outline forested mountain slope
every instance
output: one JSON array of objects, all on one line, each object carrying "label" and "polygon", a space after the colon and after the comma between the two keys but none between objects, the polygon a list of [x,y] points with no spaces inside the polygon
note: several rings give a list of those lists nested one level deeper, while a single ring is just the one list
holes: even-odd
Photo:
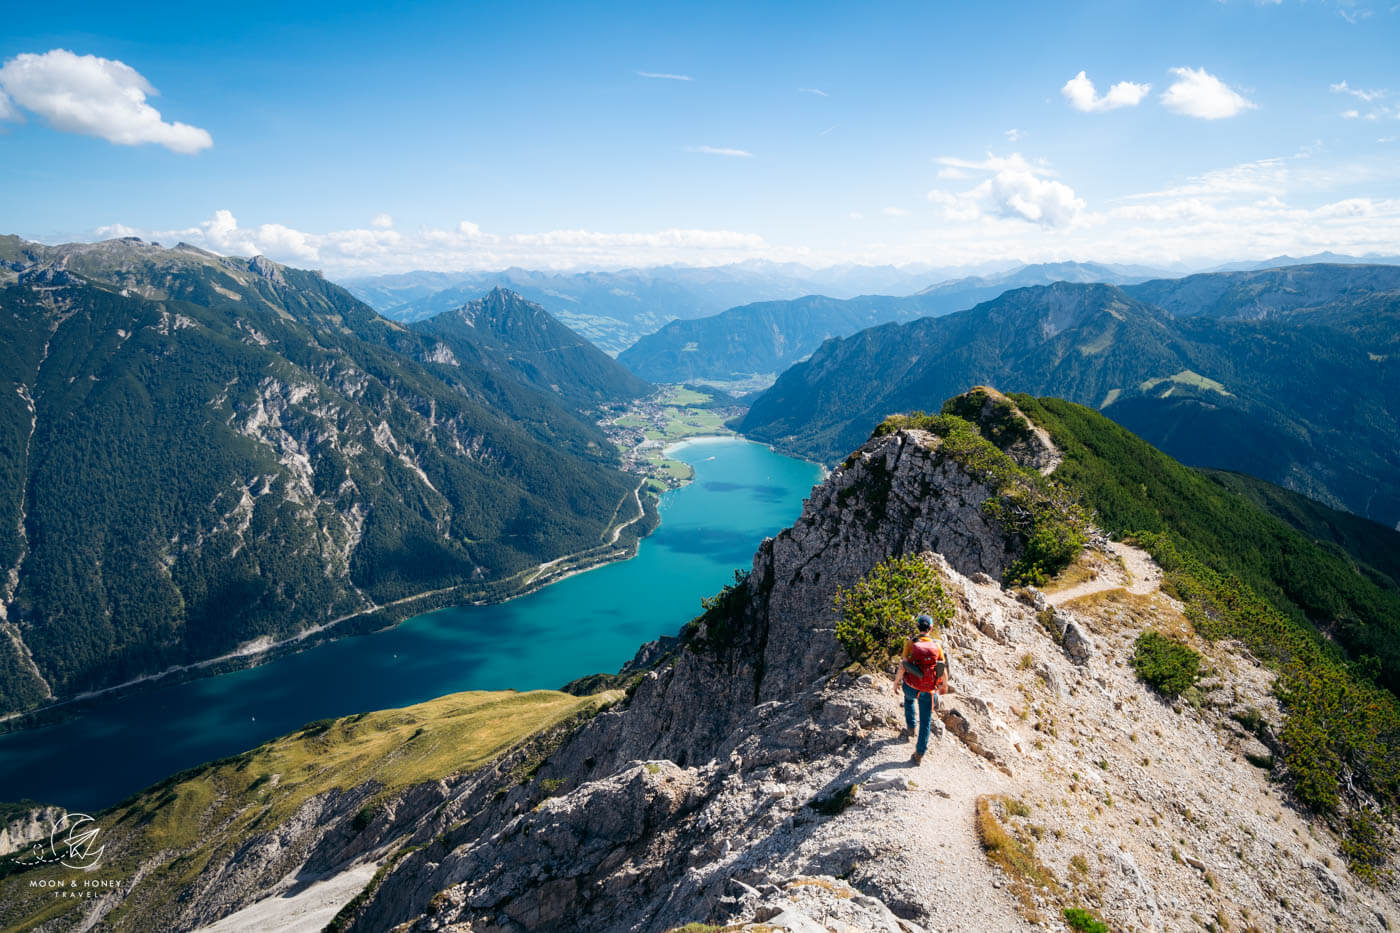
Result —
[{"label": "forested mountain slope", "polygon": [[1368,292],[1257,320],[1228,320],[1206,315],[1174,316],[1112,286],[1064,284],[1015,290],[970,310],[935,319],[885,325],[827,342],[807,361],[788,370],[753,405],[739,427],[745,434],[830,463],[859,441],[867,426],[891,412],[912,410],[974,383],[1000,384],[1017,391],[1053,394],[1094,407],[1189,464],[1245,472],[1392,526],[1400,519],[1400,427],[1393,415],[1400,407],[1400,292]]},{"label": "forested mountain slope", "polygon": [[[0,396],[0,524],[16,531],[0,537],[5,638],[0,639],[0,711],[10,711],[229,651],[252,639],[274,639],[423,593],[453,588],[477,598],[504,595],[520,585],[517,575],[539,563],[603,545],[610,526],[636,517],[635,481],[614,468],[618,457],[597,426],[580,417],[561,392],[530,386],[488,348],[471,359],[450,360],[443,341],[387,320],[319,276],[266,261],[223,258],[188,247],[165,249],[133,240],[50,248],[9,237],[0,241],[0,366],[9,386]],[[386,624],[389,613],[369,617],[363,624]]]},{"label": "forested mountain slope", "polygon": [[1343,299],[1356,299],[1374,292],[1400,290],[1400,265],[1319,263],[1248,271],[1204,273],[1176,279],[1159,279],[1123,287],[1124,291],[1136,298],[1179,316],[1204,316],[1246,320],[1270,317],[1300,308],[1311,307]]},{"label": "forested mountain slope", "polygon": [[459,359],[477,359],[483,367],[493,367],[503,360],[515,378],[546,393],[556,393],[571,406],[585,408],[612,401],[634,398],[650,391],[651,386],[553,317],[544,308],[508,290],[497,287],[483,297],[467,303],[461,307],[410,325],[414,331],[438,339]]}]

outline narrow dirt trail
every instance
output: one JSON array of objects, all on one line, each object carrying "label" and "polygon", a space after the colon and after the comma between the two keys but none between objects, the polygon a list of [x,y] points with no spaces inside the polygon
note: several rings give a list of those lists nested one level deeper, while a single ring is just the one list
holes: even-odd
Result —
[{"label": "narrow dirt trail", "polygon": [[1145,551],[1121,542],[1110,542],[1112,552],[1121,562],[1105,560],[1100,565],[1100,572],[1095,578],[1063,589],[1047,592],[1046,596],[1052,605],[1061,606],[1075,599],[1100,592],[1118,589],[1125,589],[1134,595],[1147,595],[1159,589],[1162,578],[1161,570]]}]

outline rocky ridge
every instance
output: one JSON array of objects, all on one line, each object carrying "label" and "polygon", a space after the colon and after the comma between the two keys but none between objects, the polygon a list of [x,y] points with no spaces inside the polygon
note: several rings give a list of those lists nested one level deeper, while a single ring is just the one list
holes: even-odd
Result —
[{"label": "rocky ridge", "polygon": [[[1200,703],[1168,702],[1139,682],[1128,663],[1135,636],[1148,626],[1194,638],[1179,606],[1145,574],[1146,554],[1099,545],[1081,565],[1099,584],[1057,597],[1029,590],[1013,594],[996,582],[1016,548],[979,510],[990,491],[920,430],[874,438],[814,492],[795,526],[760,547],[750,576],[689,632],[685,648],[641,678],[627,704],[596,717],[543,764],[532,783],[512,789],[455,826],[419,829],[409,850],[340,916],[341,928],[482,931],[562,929],[665,931],[693,922],[798,930],[1063,929],[1062,909],[1091,909],[1117,929],[1166,930],[1202,928],[1390,929],[1400,916],[1393,880],[1374,890],[1350,879],[1336,837],[1300,814],[1268,776],[1281,718],[1268,673],[1235,644],[1196,642],[1211,666]],[[922,553],[957,593],[957,614],[943,636],[954,661],[955,693],[945,700],[935,742],[923,767],[911,767],[890,679],[850,668],[834,637],[833,594],[888,556]],[[1029,855],[1034,871],[1003,870],[983,852],[998,829]]]}]

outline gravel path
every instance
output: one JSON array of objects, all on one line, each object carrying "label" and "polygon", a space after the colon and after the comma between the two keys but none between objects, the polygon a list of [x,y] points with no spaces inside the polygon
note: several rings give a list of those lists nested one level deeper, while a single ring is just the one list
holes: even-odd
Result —
[{"label": "gravel path", "polygon": [[1135,595],[1146,595],[1158,590],[1162,579],[1160,569],[1145,551],[1121,542],[1110,542],[1111,551],[1123,562],[1121,566],[1115,561],[1105,560],[1100,563],[1098,575],[1094,578],[1061,590],[1048,592],[1047,597],[1053,605],[1061,606],[1075,599],[1095,593],[1122,588]]}]

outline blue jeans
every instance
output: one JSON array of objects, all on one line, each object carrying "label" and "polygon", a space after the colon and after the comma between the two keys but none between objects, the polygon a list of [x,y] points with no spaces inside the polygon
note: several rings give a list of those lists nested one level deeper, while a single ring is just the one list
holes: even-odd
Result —
[{"label": "blue jeans", "polygon": [[907,729],[915,730],[915,718],[914,711],[916,698],[918,705],[918,727],[916,746],[916,753],[922,755],[926,752],[930,734],[932,710],[934,703],[933,693],[918,691],[903,682],[902,687],[904,695],[903,707]]}]

